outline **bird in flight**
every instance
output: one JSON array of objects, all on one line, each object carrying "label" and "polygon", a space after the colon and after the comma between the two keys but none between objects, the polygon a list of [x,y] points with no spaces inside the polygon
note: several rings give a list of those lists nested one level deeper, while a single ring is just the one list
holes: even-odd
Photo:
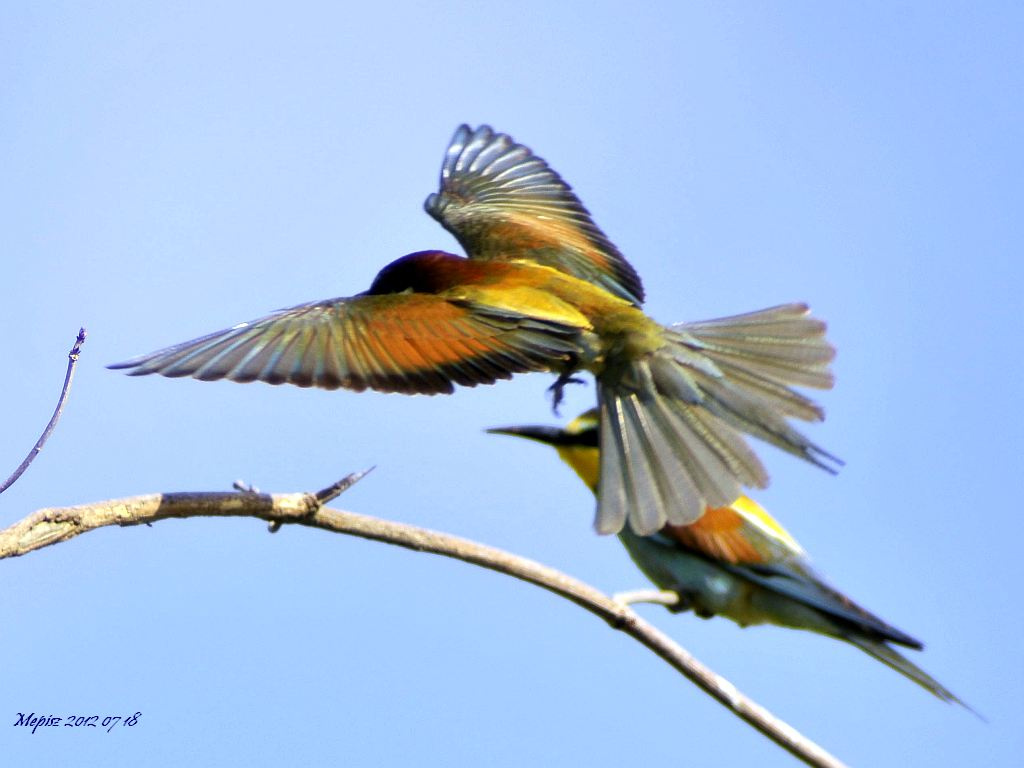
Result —
[{"label": "bird in flight", "polygon": [[556,408],[564,386],[583,370],[595,375],[601,414],[602,467],[595,526],[600,533],[617,533],[627,521],[638,535],[656,532],[666,523],[691,524],[708,507],[726,506],[738,497],[741,486],[764,487],[769,475],[741,434],[756,436],[831,472],[840,461],[795,430],[788,419],[822,420],[823,410],[791,386],[831,388],[833,349],[824,338],[825,325],[799,303],[713,320],[662,327],[639,309],[644,296],[640,277],[594,222],[569,185],[530,149],[488,126],[457,128],[443,160],[439,191],[427,197],[424,208],[460,242],[469,258],[435,250],[412,253],[386,265],[362,294],[303,304],[115,365],[131,374],[249,382],[422,394],[452,393],[454,385],[490,384],[518,373],[547,370],[559,376],[552,387]]},{"label": "bird in flight", "polygon": [[[635,563],[660,589],[677,594],[670,611],[690,610],[705,619],[719,614],[743,626],[766,624],[807,630],[846,641],[900,673],[943,700],[967,706],[950,691],[891,646],[898,645],[921,651],[922,643],[870,613],[824,582],[811,568],[805,552],[796,541],[768,512],[744,495],[727,506],[711,509],[690,525],[666,525],[658,532],[645,538],[624,527],[618,536]],[[555,447],[559,456],[596,494],[603,465],[600,458],[598,414],[592,409],[562,428],[543,426],[516,426],[488,429],[492,433],[518,436]]]}]

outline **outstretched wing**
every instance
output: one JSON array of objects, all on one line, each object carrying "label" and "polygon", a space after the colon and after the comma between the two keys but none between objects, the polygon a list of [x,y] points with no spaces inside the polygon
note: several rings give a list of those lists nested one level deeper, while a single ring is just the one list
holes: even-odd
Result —
[{"label": "outstretched wing", "polygon": [[525,259],[549,266],[597,285],[619,297],[637,304],[645,297],[639,276],[594,222],[569,185],[527,147],[485,125],[473,130],[464,124],[458,128],[448,148],[441,171],[440,191],[427,197],[425,209],[458,239],[470,258],[504,260]]},{"label": "outstretched wing", "polygon": [[454,384],[473,386],[510,378],[513,373],[556,369],[578,350],[578,328],[430,294],[404,293],[339,298],[300,305],[109,367],[129,370],[130,375],[159,374],[170,377],[190,376],[202,380],[262,381],[272,384],[289,383],[304,387],[429,394],[452,393]]}]

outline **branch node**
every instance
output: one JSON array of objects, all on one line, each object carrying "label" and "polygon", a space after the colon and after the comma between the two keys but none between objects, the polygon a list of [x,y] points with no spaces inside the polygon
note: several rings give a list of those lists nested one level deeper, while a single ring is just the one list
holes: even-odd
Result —
[{"label": "branch node", "polygon": [[80,354],[81,348],[85,341],[87,336],[87,332],[85,328],[80,328],[75,342],[68,355],[69,360],[73,362],[77,361]]},{"label": "branch node", "polygon": [[236,479],[232,484],[233,488],[243,493],[252,494],[260,494],[259,488],[240,479]]},{"label": "branch node", "polygon": [[[617,631],[623,631],[627,629],[632,622],[628,613],[624,611],[614,615],[612,619],[608,621],[611,628]],[[630,610],[627,607],[626,610]]]}]

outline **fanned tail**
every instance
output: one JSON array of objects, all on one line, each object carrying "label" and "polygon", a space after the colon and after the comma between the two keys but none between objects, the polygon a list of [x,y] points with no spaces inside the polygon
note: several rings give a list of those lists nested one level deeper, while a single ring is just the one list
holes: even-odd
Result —
[{"label": "fanned tail", "polygon": [[827,390],[833,386],[834,378],[829,367],[836,353],[825,337],[826,323],[811,316],[807,304],[795,303],[726,318],[672,326],[670,338],[675,343],[675,360],[686,367],[693,356],[709,359],[720,374],[708,376],[698,369],[697,379],[705,397],[702,403],[708,410],[740,430],[765,440],[832,473],[842,461],[814,444],[789,425],[785,418],[792,417],[807,421],[822,421],[825,413],[819,405],[789,387],[797,385]]},{"label": "fanned tail", "polygon": [[756,436],[833,473],[841,461],[806,438],[789,424],[788,417],[817,422],[823,418],[822,408],[790,386],[831,387],[833,379],[828,367],[835,353],[824,337],[825,323],[809,317],[806,304],[790,304],[737,316],[665,328],[665,345],[647,356],[606,367],[598,386],[601,415],[601,471],[597,530],[602,533],[617,533],[627,521],[637,534],[650,535],[667,523],[686,526],[700,517],[706,507],[728,506],[741,494],[741,486],[766,487],[769,475],[740,433]]}]

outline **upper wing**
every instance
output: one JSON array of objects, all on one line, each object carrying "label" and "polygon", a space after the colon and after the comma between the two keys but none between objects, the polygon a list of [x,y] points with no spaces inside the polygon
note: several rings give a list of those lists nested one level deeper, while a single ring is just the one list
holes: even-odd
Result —
[{"label": "upper wing", "polygon": [[544,264],[593,283],[626,300],[639,304],[645,297],[639,276],[594,222],[569,185],[531,150],[485,125],[473,130],[466,125],[459,126],[446,152],[441,174],[440,191],[427,197],[424,209],[457,238],[472,259],[525,259]]},{"label": "upper wing", "polygon": [[768,564],[801,560],[805,555],[804,551],[792,536],[760,506],[746,496],[741,496],[730,506],[706,510],[703,516],[690,525],[666,525],[661,532],[686,548],[697,551],[712,559],[734,564]]},{"label": "upper wing", "polygon": [[297,386],[425,394],[452,393],[454,383],[469,386],[510,378],[513,373],[546,370],[562,365],[567,358],[578,351],[578,328],[430,294],[400,293],[334,299],[300,305],[109,367],[129,369],[131,375],[159,374],[171,377],[189,376],[203,380],[264,381],[272,384],[291,383]]}]

